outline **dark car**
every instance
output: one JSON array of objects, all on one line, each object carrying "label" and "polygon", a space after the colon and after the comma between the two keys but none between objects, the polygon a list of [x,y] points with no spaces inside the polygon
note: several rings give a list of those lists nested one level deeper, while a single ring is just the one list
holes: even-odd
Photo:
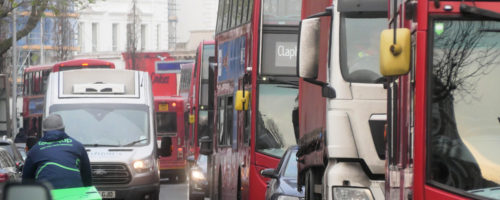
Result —
[{"label": "dark car", "polygon": [[22,166],[24,163],[24,159],[20,152],[19,151],[16,145],[12,140],[7,138],[4,135],[4,137],[0,139],[0,148],[4,149],[11,155],[15,162],[17,166]]},{"label": "dark car", "polygon": [[205,155],[200,154],[197,160],[194,160],[194,156],[189,156],[188,159],[191,163],[193,163],[189,171],[189,199],[191,200],[200,199],[204,199],[204,197],[208,196],[208,181],[207,179],[208,157]]},{"label": "dark car", "polygon": [[281,160],[276,169],[266,169],[261,171],[262,175],[271,179],[268,183],[266,193],[266,200],[303,200],[305,196],[302,187],[302,192],[298,192],[297,187],[297,163],[296,154],[299,146],[293,146],[288,148]]}]

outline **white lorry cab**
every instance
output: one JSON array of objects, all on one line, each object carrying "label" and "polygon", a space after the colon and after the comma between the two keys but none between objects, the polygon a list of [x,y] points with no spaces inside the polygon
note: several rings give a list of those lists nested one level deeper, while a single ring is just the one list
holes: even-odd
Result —
[{"label": "white lorry cab", "polygon": [[51,73],[49,78],[45,103],[45,116],[52,114],[58,114],[62,116],[67,134],[82,143],[86,148],[92,167],[93,184],[98,190],[103,198],[130,199],[158,199],[160,182],[157,160],[157,154],[158,150],[154,126],[153,103],[153,97],[149,73],[129,70],[101,69],[83,69]]}]

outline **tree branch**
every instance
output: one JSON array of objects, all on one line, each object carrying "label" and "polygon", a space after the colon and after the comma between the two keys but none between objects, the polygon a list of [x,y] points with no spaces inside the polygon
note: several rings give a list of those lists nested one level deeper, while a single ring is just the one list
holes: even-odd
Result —
[{"label": "tree branch", "polygon": [[[28,35],[36,26],[40,20],[41,17],[46,9],[48,4],[47,0],[35,0],[37,1],[33,1],[32,6],[31,13],[29,17],[27,22],[21,30],[17,31],[17,40],[19,40],[24,37]],[[9,50],[12,45],[12,40],[13,40],[12,36],[9,38],[1,41],[0,44],[0,55],[4,54]]]}]

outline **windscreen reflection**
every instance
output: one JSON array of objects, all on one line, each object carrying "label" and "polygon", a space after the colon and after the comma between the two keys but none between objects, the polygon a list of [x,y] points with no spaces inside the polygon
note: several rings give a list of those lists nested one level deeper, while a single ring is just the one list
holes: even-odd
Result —
[{"label": "windscreen reflection", "polygon": [[296,142],[292,120],[292,113],[295,103],[295,99],[298,93],[297,89],[285,84],[259,84],[259,100],[257,120],[257,128],[256,151],[276,157],[282,157],[288,147],[296,144]]}]

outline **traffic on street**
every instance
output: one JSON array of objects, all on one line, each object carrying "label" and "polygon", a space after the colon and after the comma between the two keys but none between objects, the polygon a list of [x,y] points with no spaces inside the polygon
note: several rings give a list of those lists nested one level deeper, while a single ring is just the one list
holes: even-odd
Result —
[{"label": "traffic on street", "polygon": [[52,0],[0,0],[0,200],[344,200],[369,200],[500,199],[500,116],[498,84],[500,79],[500,1],[483,0],[467,1],[436,0]]}]

